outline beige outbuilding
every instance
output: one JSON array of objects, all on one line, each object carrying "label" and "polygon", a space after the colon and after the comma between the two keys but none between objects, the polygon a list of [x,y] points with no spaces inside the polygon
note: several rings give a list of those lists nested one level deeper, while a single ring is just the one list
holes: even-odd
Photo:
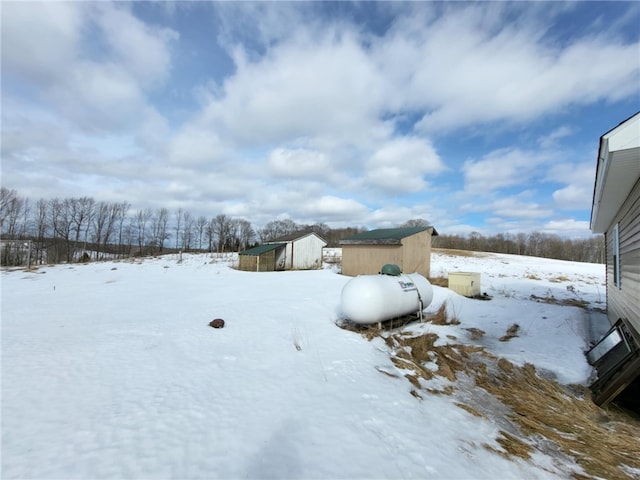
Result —
[{"label": "beige outbuilding", "polygon": [[433,226],[415,227],[380,229],[364,232],[345,238],[340,241],[342,248],[342,271],[344,275],[354,276],[364,274],[378,274],[382,266],[386,264],[397,264],[403,272],[410,273],[417,272],[428,278],[430,274],[431,241],[433,236],[438,236],[437,232]]}]

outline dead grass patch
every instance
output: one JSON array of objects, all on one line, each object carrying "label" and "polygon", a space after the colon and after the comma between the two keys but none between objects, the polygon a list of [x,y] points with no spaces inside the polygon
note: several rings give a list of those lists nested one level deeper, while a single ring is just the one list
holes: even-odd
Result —
[{"label": "dead grass patch", "polygon": [[530,298],[533,300],[540,303],[545,303],[559,305],[569,306],[573,306],[585,309],[588,309],[589,303],[587,301],[577,298],[558,299],[552,295],[541,297],[531,293]]},{"label": "dead grass patch", "polygon": [[484,336],[486,332],[480,329],[473,327],[471,328],[465,328],[466,331],[470,332],[470,334],[471,340],[478,340]]},{"label": "dead grass patch", "polygon": [[550,282],[555,283],[567,282],[570,281],[570,278],[566,276],[562,275],[554,277],[553,277],[549,279]]},{"label": "dead grass patch", "polygon": [[455,403],[455,405],[473,415],[477,417],[483,418],[487,419],[487,416],[470,406],[462,403]]},{"label": "dead grass patch", "polygon": [[535,274],[529,274],[524,277],[531,280],[542,280],[540,279],[542,278]]},{"label": "dead grass patch", "polygon": [[499,341],[504,342],[508,341],[513,338],[518,336],[518,332],[520,328],[521,327],[517,324],[513,324],[507,328],[506,334],[499,338]]},{"label": "dead grass patch", "polygon": [[529,460],[534,449],[517,437],[501,430],[496,440],[503,450],[497,449],[487,444],[483,445],[486,449],[506,458],[510,458],[512,456],[516,456],[525,460]]},{"label": "dead grass patch", "polygon": [[506,361],[500,361],[497,366],[503,365],[495,373],[476,376],[476,384],[493,395],[513,410],[510,418],[524,434],[532,438],[540,436],[552,441],[566,455],[570,456],[593,478],[633,478],[621,467],[625,465],[640,470],[640,422],[626,415],[610,410],[604,410],[595,405],[591,400],[589,391],[585,389],[581,397],[556,382],[538,376],[533,365],[527,364],[522,367],[515,366]]},{"label": "dead grass patch", "polygon": [[429,277],[428,279],[432,286],[433,285],[448,288],[448,286],[449,282],[447,277],[440,276],[438,277]]},{"label": "dead grass patch", "polygon": [[[436,345],[439,338],[434,332],[418,336],[391,334],[385,341],[392,351],[391,360],[396,367],[407,372],[405,376],[411,384],[410,394],[421,401],[426,393],[440,395],[456,395],[457,389],[456,380],[462,375],[473,382],[475,388],[483,390],[507,407],[509,412],[502,420],[508,422],[507,431],[503,428],[496,439],[497,445],[483,444],[484,448],[506,458],[516,457],[528,461],[536,451],[553,456],[570,457],[582,468],[582,472],[574,472],[570,475],[576,479],[616,478],[633,480],[635,471],[640,470],[640,421],[612,407],[603,410],[592,402],[590,390],[578,385],[563,386],[551,379],[540,376],[533,365],[518,366],[503,358],[497,358],[481,347],[456,344]],[[458,407],[479,418],[488,418],[482,413],[486,395],[474,395],[467,385],[464,403],[455,402]],[[442,377],[453,382],[441,388],[432,388],[427,382],[436,376]],[[507,330],[507,335],[515,335],[520,328],[515,324]]]},{"label": "dead grass patch", "polygon": [[449,316],[447,309],[446,304],[443,304],[435,313],[425,316],[424,320],[429,322],[435,325],[457,325],[461,322],[454,316]]}]

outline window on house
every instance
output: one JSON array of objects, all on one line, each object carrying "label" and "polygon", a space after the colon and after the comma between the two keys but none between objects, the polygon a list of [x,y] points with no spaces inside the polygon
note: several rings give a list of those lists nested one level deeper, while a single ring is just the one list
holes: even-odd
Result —
[{"label": "window on house", "polygon": [[615,224],[613,231],[613,282],[616,287],[621,288],[620,262],[619,241],[619,224]]}]

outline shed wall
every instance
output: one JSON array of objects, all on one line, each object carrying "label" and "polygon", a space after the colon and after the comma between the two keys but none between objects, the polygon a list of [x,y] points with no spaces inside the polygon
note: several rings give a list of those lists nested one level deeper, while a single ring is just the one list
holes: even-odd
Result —
[{"label": "shed wall", "polygon": [[[612,325],[620,318],[625,318],[635,330],[636,335],[640,337],[640,179],[638,179],[630,194],[606,232],[607,265],[606,269],[607,289],[607,307],[609,319]],[[614,284],[613,250],[613,230],[616,223],[619,225],[620,275],[620,288]]]},{"label": "shed wall", "polygon": [[399,265],[402,269],[402,245],[342,245],[342,274],[347,275],[354,276],[362,274],[375,274],[379,273],[381,268],[384,264],[391,263]]},{"label": "shed wall", "polygon": [[403,249],[403,259],[401,267],[404,273],[410,273],[417,272],[426,277],[430,277],[430,268],[432,229],[427,230],[402,239]]},{"label": "shed wall", "polygon": [[[246,271],[258,271],[262,272],[269,271],[274,271],[276,266],[276,254],[277,250],[272,250],[259,255],[239,255],[239,270]],[[283,252],[283,249],[279,249],[280,252]]]},{"label": "shed wall", "polygon": [[292,242],[287,243],[287,268],[298,269],[316,269],[322,267],[322,250],[326,243],[314,235],[309,235]]},{"label": "shed wall", "polygon": [[257,266],[257,262],[258,256],[248,255],[239,255],[239,270],[246,271],[256,271]]}]

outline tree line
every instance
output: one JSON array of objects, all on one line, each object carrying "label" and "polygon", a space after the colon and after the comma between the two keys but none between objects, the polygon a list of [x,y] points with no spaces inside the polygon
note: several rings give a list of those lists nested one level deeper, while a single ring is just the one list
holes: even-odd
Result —
[{"label": "tree line", "polygon": [[534,231],[527,234],[523,233],[513,234],[508,233],[489,236],[484,236],[477,232],[472,232],[469,236],[449,235],[440,235],[433,238],[433,246],[437,248],[456,249],[521,255],[591,263],[605,263],[605,244],[603,235],[595,235],[589,238],[573,239],[563,238],[557,235]]},{"label": "tree line", "polygon": [[287,219],[270,221],[261,229],[254,229],[250,221],[221,214],[212,217],[196,216],[181,208],[171,212],[166,208],[150,209],[132,209],[130,203],[97,201],[90,197],[40,199],[34,202],[27,198],[20,196],[16,190],[0,187],[0,236],[4,241],[0,260],[2,265],[18,265],[26,263],[25,258],[28,254],[33,263],[54,263],[162,254],[171,251],[235,252],[244,250],[261,242],[266,242],[302,230],[312,230],[329,239],[360,230],[354,229],[338,229],[334,231],[324,224],[301,225]]},{"label": "tree line", "polygon": [[[329,228],[325,223],[300,224],[288,219],[271,221],[259,229],[254,229],[250,221],[221,214],[212,217],[196,216],[181,208],[171,212],[167,208],[149,209],[133,209],[128,202],[114,202],[96,201],[90,197],[40,199],[34,202],[19,195],[16,190],[0,187],[0,234],[2,241],[1,265],[20,265],[26,263],[25,256],[34,264],[96,260],[160,254],[172,251],[235,252],[303,230],[315,231],[327,241],[329,246],[339,246],[340,239],[367,230],[363,227]],[[452,235],[434,236],[434,247],[519,254],[588,262],[604,262],[604,243],[601,236],[587,239],[571,240],[537,232],[529,234],[502,234],[486,237],[475,232],[467,237]],[[412,219],[400,226],[429,226],[425,219]]]}]

